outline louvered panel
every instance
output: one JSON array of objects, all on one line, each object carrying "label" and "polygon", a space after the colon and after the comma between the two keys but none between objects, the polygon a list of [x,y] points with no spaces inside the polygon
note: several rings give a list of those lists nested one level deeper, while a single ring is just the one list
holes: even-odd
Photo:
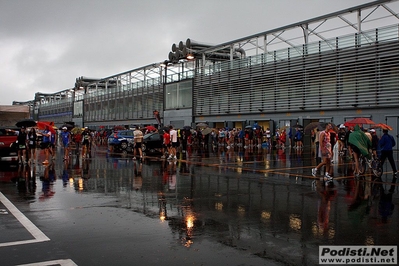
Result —
[{"label": "louvered panel", "polygon": [[[249,68],[248,64],[234,64],[234,70],[226,70],[228,63],[221,64],[220,69],[225,70],[209,77],[209,84],[204,83],[206,77],[197,77],[194,82],[194,101],[205,103],[200,97],[211,97],[215,95],[210,89],[210,84],[217,84],[219,94],[210,101],[216,106],[209,108],[214,115],[223,114],[227,107],[231,113],[244,113],[259,112],[259,109],[271,111],[299,111],[304,107],[316,110],[320,108],[328,109],[352,107],[356,105],[390,105],[399,99],[397,85],[399,81],[399,72],[396,66],[399,62],[398,57],[398,42],[388,42],[383,45],[365,46],[358,49],[350,49],[307,56],[305,58],[287,59],[274,63],[252,65]],[[247,59],[246,63],[256,61]]]}]

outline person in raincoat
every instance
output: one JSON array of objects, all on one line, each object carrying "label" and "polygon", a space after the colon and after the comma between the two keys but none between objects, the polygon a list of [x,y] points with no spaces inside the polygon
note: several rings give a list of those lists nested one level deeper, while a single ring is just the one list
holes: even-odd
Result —
[{"label": "person in raincoat", "polygon": [[364,132],[360,129],[359,125],[356,125],[353,132],[349,135],[349,139],[348,141],[350,146],[352,150],[355,163],[355,166],[354,173],[356,177],[359,176],[360,172],[359,165],[359,158],[361,154],[365,157],[369,159],[371,158],[369,150],[372,146],[372,144],[370,140]]}]

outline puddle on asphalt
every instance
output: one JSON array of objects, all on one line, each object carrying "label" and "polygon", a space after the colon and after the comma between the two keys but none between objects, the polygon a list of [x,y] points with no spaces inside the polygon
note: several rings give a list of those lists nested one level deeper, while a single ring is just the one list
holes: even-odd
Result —
[{"label": "puddle on asphalt", "polygon": [[[204,239],[209,239],[240,250],[246,250],[258,256],[290,264],[318,263],[318,245],[396,245],[399,239],[397,227],[398,219],[398,196],[396,188],[385,182],[371,182],[371,176],[360,180],[341,178],[352,169],[344,162],[334,164],[336,179],[333,186],[325,186],[324,182],[311,177],[310,170],[313,163],[308,156],[301,154],[288,154],[280,152],[249,154],[232,151],[207,155],[195,153],[182,157],[177,161],[146,159],[143,163],[124,157],[114,157],[103,155],[84,161],[74,158],[67,162],[57,161],[46,167],[40,165],[19,167],[17,177],[13,176],[19,195],[27,201],[46,202],[64,192],[71,193],[95,194],[97,198],[113,196],[117,198],[119,207],[130,209],[167,224],[172,233],[179,237],[182,246],[189,248]],[[383,176],[384,181],[389,177]]]}]

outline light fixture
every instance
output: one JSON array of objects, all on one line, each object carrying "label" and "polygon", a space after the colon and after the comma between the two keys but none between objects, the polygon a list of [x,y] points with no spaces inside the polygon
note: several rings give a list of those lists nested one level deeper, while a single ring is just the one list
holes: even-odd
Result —
[{"label": "light fixture", "polygon": [[167,67],[170,61],[166,60],[162,62],[161,61],[160,66],[165,68],[166,67]]},{"label": "light fixture", "polygon": [[191,60],[195,58],[193,54],[187,54],[186,58],[189,60]]}]

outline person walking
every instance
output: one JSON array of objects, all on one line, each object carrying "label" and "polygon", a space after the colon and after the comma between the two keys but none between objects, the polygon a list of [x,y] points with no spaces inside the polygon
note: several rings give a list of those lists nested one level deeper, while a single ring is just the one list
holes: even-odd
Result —
[{"label": "person walking", "polygon": [[84,130],[81,135],[82,135],[82,158],[85,159],[90,157],[90,145],[91,141],[92,141],[90,132],[89,131],[88,127],[85,127]]},{"label": "person walking", "polygon": [[393,156],[393,147],[395,147],[396,143],[393,137],[394,136],[392,136],[388,134],[388,130],[384,129],[383,130],[383,134],[380,139],[378,143],[378,146],[381,152],[380,160],[383,167],[384,163],[387,158],[391,166],[393,172],[393,176],[396,180],[397,176],[397,170]]},{"label": "person walking", "polygon": [[296,149],[303,149],[303,133],[301,128],[297,128],[296,131],[294,138],[294,139],[296,142]]},{"label": "person walking", "polygon": [[37,140],[37,136],[35,128],[31,128],[28,134],[28,142],[29,160],[32,164],[35,164],[36,158],[36,152]]},{"label": "person walking", "polygon": [[169,131],[168,129],[165,129],[163,135],[163,154],[161,158],[163,159],[167,157],[168,154],[170,154],[171,143]]},{"label": "person walking", "polygon": [[135,129],[133,133],[134,137],[134,155],[133,160],[136,160],[137,149],[138,150],[140,158],[140,160],[143,160],[142,146],[143,136],[143,132],[137,127],[135,127]]},{"label": "person walking", "polygon": [[320,131],[317,127],[315,134],[315,156],[316,160],[319,160],[320,157],[319,154],[320,136]]},{"label": "person walking", "polygon": [[49,152],[51,142],[50,141],[52,133],[51,132],[49,127],[51,126],[47,125],[46,124],[45,129],[42,133],[43,138],[41,144],[41,149],[44,149],[45,157],[45,161],[44,159],[43,164],[49,164],[49,156],[50,150]]},{"label": "person walking", "polygon": [[340,156],[342,156],[344,153],[344,149],[346,145],[346,128],[342,123],[339,127],[338,136],[338,151]]},{"label": "person walking", "polygon": [[176,159],[176,150],[179,145],[178,143],[177,132],[173,127],[174,126],[170,126],[170,131],[169,131],[171,143],[170,154],[168,158],[169,159]]},{"label": "person walking", "polygon": [[62,143],[64,150],[64,156],[63,160],[67,160],[69,157],[69,148],[71,137],[70,132],[67,131],[67,127],[63,127],[62,130],[61,135]]},{"label": "person walking", "polygon": [[319,136],[320,148],[319,154],[321,155],[322,161],[322,162],[312,169],[312,174],[315,178],[318,171],[321,167],[325,166],[325,171],[324,180],[326,184],[327,185],[333,181],[333,177],[329,174],[331,174],[331,166],[332,150],[330,138],[330,131],[332,127],[331,123],[327,123],[324,131],[321,131]]},{"label": "person walking", "polygon": [[17,134],[17,144],[18,156],[18,160],[19,164],[27,164],[27,157],[26,153],[27,147],[27,138],[26,127],[24,126],[22,126],[19,131],[14,132]]},{"label": "person walking", "polygon": [[371,130],[370,128],[370,133],[372,137],[371,141],[372,143],[372,153],[375,158],[379,157],[377,156],[377,152],[379,140],[379,138],[376,133],[376,130],[372,128]]}]

